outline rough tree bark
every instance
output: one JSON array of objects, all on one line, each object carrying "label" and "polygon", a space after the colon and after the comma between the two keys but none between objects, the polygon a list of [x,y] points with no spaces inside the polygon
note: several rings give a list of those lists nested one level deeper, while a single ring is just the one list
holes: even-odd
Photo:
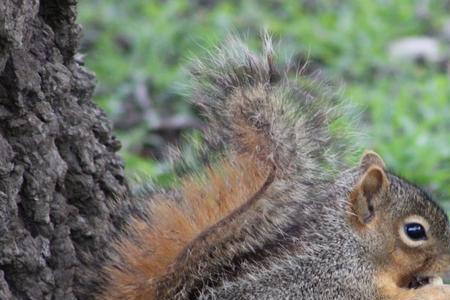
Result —
[{"label": "rough tree bark", "polygon": [[121,161],[115,154],[120,145],[111,134],[111,126],[104,114],[91,100],[94,87],[94,75],[84,68],[76,53],[79,40],[80,27],[75,23],[77,0],[0,0],[0,299],[89,299],[89,283],[84,280],[86,272],[100,261],[110,237],[126,212],[116,207],[114,199],[128,191]]}]

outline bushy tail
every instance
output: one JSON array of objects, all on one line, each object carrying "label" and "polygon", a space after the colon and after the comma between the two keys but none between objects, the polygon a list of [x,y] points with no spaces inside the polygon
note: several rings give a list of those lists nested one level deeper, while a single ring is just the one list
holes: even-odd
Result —
[{"label": "bushy tail", "polygon": [[301,75],[289,80],[287,71],[279,72],[274,63],[274,56],[269,38],[265,39],[263,56],[255,55],[239,39],[231,38],[210,57],[196,62],[193,71],[193,102],[201,109],[207,120],[206,140],[210,151],[220,151],[220,158],[206,167],[202,176],[181,178],[181,188],[174,192],[153,196],[149,208],[150,220],[135,219],[130,226],[129,235],[115,246],[117,257],[105,270],[109,283],[101,299],[191,299],[205,288],[219,284],[223,279],[238,275],[242,263],[254,263],[276,253],[285,247],[307,220],[298,217],[302,207],[313,207],[305,203],[317,198],[317,194],[327,189],[327,182],[341,157],[339,134],[339,104],[324,85]]},{"label": "bushy tail", "polygon": [[325,176],[338,167],[345,153],[348,154],[348,143],[344,140],[348,134],[339,129],[339,121],[344,115],[341,101],[332,88],[314,78],[295,74],[294,78],[289,79],[289,67],[279,71],[275,64],[275,58],[270,37],[266,35],[264,39],[262,56],[251,52],[241,40],[232,37],[220,48],[206,59],[197,60],[192,71],[193,78],[193,101],[205,115],[208,125],[206,139],[213,148],[233,150],[239,153],[249,154],[263,161],[272,162],[277,168],[277,175],[301,174],[305,178],[311,171],[315,180],[318,172]]}]

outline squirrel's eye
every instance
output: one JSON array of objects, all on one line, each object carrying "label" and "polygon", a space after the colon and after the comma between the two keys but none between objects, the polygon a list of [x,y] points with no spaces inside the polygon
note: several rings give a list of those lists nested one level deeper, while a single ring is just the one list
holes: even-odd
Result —
[{"label": "squirrel's eye", "polygon": [[426,231],[424,227],[421,224],[417,223],[409,223],[407,224],[406,224],[404,229],[407,236],[412,240],[417,241],[422,240],[426,240],[427,238]]}]

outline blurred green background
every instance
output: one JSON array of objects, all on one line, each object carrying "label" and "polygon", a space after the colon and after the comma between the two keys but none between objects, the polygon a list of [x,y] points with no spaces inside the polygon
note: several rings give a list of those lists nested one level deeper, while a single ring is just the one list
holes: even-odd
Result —
[{"label": "blurred green background", "polygon": [[125,160],[128,174],[145,174],[164,184],[171,181],[172,174],[162,161],[167,145],[183,143],[183,135],[190,134],[201,126],[199,119],[182,94],[189,57],[202,55],[232,31],[248,37],[252,46],[257,47],[259,34],[266,28],[279,42],[280,55],[300,64],[308,61],[308,69],[321,71],[322,76],[342,86],[342,96],[362,107],[360,131],[366,136],[361,140],[362,148],[376,149],[395,172],[431,190],[446,206],[450,207],[450,89],[449,81],[450,1],[428,0],[378,0],[216,1],[199,0],[195,1],[175,0],[168,1],[120,0],[79,0],[79,22],[83,25],[84,35],[81,47],[87,66],[97,74],[98,83],[95,100],[109,115],[114,122],[115,132],[124,145],[121,154]]}]

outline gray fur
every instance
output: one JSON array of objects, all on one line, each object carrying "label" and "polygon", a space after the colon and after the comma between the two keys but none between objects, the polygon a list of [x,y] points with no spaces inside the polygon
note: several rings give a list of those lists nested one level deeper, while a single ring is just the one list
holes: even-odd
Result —
[{"label": "gray fur", "polygon": [[[270,258],[256,265],[252,261],[251,256],[259,252],[267,252],[268,243],[280,243],[273,246],[277,253],[283,253],[282,247],[292,245],[308,227],[315,223],[314,219],[330,215],[323,211],[327,204],[328,195],[336,174],[342,170],[343,154],[351,152],[344,134],[331,135],[329,126],[344,116],[339,98],[333,96],[329,89],[312,78],[301,76],[289,79],[286,70],[280,71],[276,68],[270,39],[266,36],[262,56],[254,54],[238,39],[232,38],[207,59],[197,61],[192,71],[193,79],[193,101],[206,116],[208,127],[205,135],[210,151],[218,151],[231,158],[237,153],[248,153],[268,164],[273,164],[275,168],[275,179],[256,203],[231,220],[224,223],[217,232],[209,233],[209,238],[215,242],[208,245],[197,243],[187,250],[191,254],[183,259],[184,268],[198,257],[208,257],[207,261],[197,262],[198,267],[192,270],[188,278],[177,275],[177,281],[171,280],[169,285],[183,287],[172,289],[180,292],[169,297],[182,299],[191,294],[191,278],[207,280],[209,276],[222,278],[227,276],[216,271],[222,268],[233,268],[234,261],[240,257],[251,257],[242,264],[251,268],[260,266],[266,262],[272,264]],[[263,140],[254,148],[244,147],[239,130],[245,126],[250,127],[254,135],[263,135]],[[288,232],[293,228],[300,232],[292,237]]]},{"label": "gray fur", "polygon": [[[214,147],[240,152],[249,150],[243,148],[233,126],[243,117],[230,108],[240,104],[245,120],[258,132],[263,132],[267,138],[263,147],[270,147],[270,160],[277,167],[277,177],[260,203],[266,215],[261,220],[249,218],[245,222],[258,222],[250,233],[252,239],[233,247],[239,249],[258,249],[273,237],[274,231],[285,234],[280,241],[281,249],[286,241],[294,243],[279,255],[269,256],[262,262],[254,263],[250,260],[242,266],[244,274],[203,290],[199,299],[357,299],[366,300],[382,299],[375,284],[376,271],[380,268],[378,257],[388,257],[384,232],[365,238],[358,236],[348,223],[350,193],[363,172],[360,168],[347,168],[344,163],[344,155],[351,152],[346,136],[349,132],[339,132],[332,137],[329,125],[345,115],[342,103],[330,93],[326,86],[301,75],[290,81],[285,71],[279,72],[274,66],[274,54],[268,37],[262,56],[255,55],[239,40],[233,38],[205,61],[200,61],[194,71],[194,102],[204,111],[209,123],[207,141]],[[389,175],[391,194],[383,195],[390,206],[386,211],[390,214],[389,220],[395,220],[414,213],[434,218],[433,229],[448,249],[448,221],[445,213],[418,188],[393,175]],[[246,97],[254,88],[264,91],[261,97]],[[292,233],[287,230],[290,225],[301,229]],[[231,260],[231,257],[221,257],[221,262]]]},{"label": "gray fur", "polygon": [[431,223],[431,232],[440,242],[439,250],[450,252],[450,240],[448,220],[444,212],[418,188],[387,172],[389,187],[376,197],[383,206],[373,208],[386,219],[380,230],[364,234],[357,234],[349,221],[351,216],[350,195],[366,170],[362,165],[351,169],[345,165],[345,154],[351,153],[346,131],[331,132],[332,125],[346,115],[339,98],[335,97],[326,86],[313,79],[300,75],[290,79],[286,71],[277,71],[270,39],[266,37],[262,55],[253,54],[239,39],[232,38],[208,58],[196,62],[192,70],[193,101],[205,115],[208,126],[205,133],[207,148],[202,151],[210,154],[210,158],[219,157],[232,161],[238,155],[248,155],[263,165],[272,166],[267,181],[251,202],[227,216],[211,228],[206,229],[200,237],[191,242],[164,277],[159,279],[157,291],[158,299],[311,299],[338,300],[342,299],[385,300],[376,288],[376,273],[388,262],[379,258],[389,258],[392,250],[385,245],[395,245],[396,234],[391,232],[396,225],[395,221],[415,213],[424,217]]},{"label": "gray fur", "polygon": [[[269,148],[270,158],[282,173],[293,177],[300,173],[304,181],[310,176],[316,181],[320,177],[328,178],[341,169],[344,156],[350,154],[351,148],[347,138],[350,132],[340,132],[330,133],[330,125],[343,118],[349,120],[341,98],[336,96],[331,87],[313,77],[304,76],[300,73],[294,78],[288,78],[289,66],[279,71],[275,64],[276,58],[269,35],[264,36],[263,55],[258,55],[249,50],[243,42],[235,37],[231,37],[208,57],[194,62],[191,72],[193,79],[191,83],[193,87],[191,101],[198,106],[207,119],[207,128],[204,136],[212,149],[223,149],[239,151],[250,151],[242,148],[241,141],[235,128],[243,125],[238,123],[241,119],[257,133],[265,134],[265,144],[259,146]],[[251,93],[255,90],[259,92],[257,98]]]}]

